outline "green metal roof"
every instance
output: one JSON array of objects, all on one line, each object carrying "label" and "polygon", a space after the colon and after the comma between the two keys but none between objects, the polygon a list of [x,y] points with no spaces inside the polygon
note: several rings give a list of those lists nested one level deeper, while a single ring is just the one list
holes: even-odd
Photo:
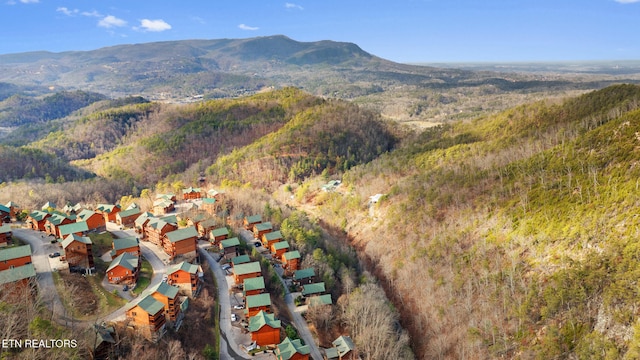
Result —
[{"label": "green metal roof", "polygon": [[249,256],[250,255],[245,254],[243,255],[237,256],[232,259],[232,262],[234,266],[250,262],[251,260]]},{"label": "green metal roof", "polygon": [[107,271],[108,272],[115,268],[117,266],[121,266],[133,272],[138,267],[139,263],[138,257],[132,255],[128,253],[123,253],[114,259],[113,259]]},{"label": "green metal roof", "polygon": [[30,213],[29,216],[30,217],[37,221],[41,221],[42,220],[49,215],[50,215],[49,213],[37,210]]},{"label": "green metal roof", "polygon": [[244,279],[243,286],[243,292],[255,290],[260,290],[265,289],[265,286],[264,277],[260,276],[254,278]]},{"label": "green metal roof", "polygon": [[324,349],[325,355],[329,360],[333,359],[337,359],[339,358],[339,354],[337,349],[332,347],[333,348],[328,348]]},{"label": "green metal roof", "polygon": [[203,200],[202,198],[202,203],[205,204],[214,204],[216,203],[216,199],[214,198],[204,198]]},{"label": "green metal roof", "polygon": [[245,218],[248,223],[250,224],[254,223],[258,223],[262,221],[262,218],[260,214],[256,214],[256,215],[249,216]]},{"label": "green metal roof", "polygon": [[132,208],[132,209],[121,211],[116,214],[116,217],[121,219],[127,217],[136,215],[141,213],[141,210],[138,208]]},{"label": "green metal roof", "polygon": [[304,269],[298,270],[294,272],[293,280],[298,280],[308,278],[315,276],[315,269],[313,268],[306,268]]},{"label": "green metal roof", "polygon": [[279,230],[277,231],[275,231],[264,234],[266,240],[269,241],[280,239],[284,238]]},{"label": "green metal roof", "polygon": [[8,224],[3,224],[5,225],[0,225],[0,234],[5,233],[13,232],[12,231],[11,226]]},{"label": "green metal roof", "polygon": [[263,223],[259,223],[255,225],[257,231],[262,231],[274,229],[271,223],[269,222],[265,222]]},{"label": "green metal roof", "polygon": [[118,250],[125,249],[137,246],[139,246],[139,240],[137,237],[131,236],[132,237],[117,238],[113,239],[113,248],[114,250]]},{"label": "green metal roof", "polygon": [[214,228],[211,232],[211,235],[215,236],[214,237],[226,235],[229,235],[229,231],[227,227],[223,227],[215,229]]},{"label": "green metal roof", "polygon": [[275,319],[275,315],[267,313],[261,310],[255,315],[249,319],[249,331],[254,332],[259,330],[265,325],[275,329],[281,328],[281,321]]},{"label": "green metal roof", "polygon": [[9,207],[8,207],[4,205],[0,204],[0,212],[4,212],[9,213],[10,211]]},{"label": "green metal roof", "polygon": [[114,211],[114,209],[118,208],[119,210],[120,206],[119,205],[105,204],[99,204],[96,210],[98,210],[108,214]]},{"label": "green metal roof", "polygon": [[183,194],[198,192],[201,192],[201,189],[199,188],[187,187],[189,188],[183,189]]},{"label": "green metal roof", "polygon": [[302,295],[309,295],[323,293],[326,291],[324,282],[319,282],[321,283],[304,284],[303,287]]},{"label": "green metal roof", "polygon": [[77,215],[77,218],[83,221],[85,221],[96,213],[95,211],[84,209]]},{"label": "green metal roof", "polygon": [[274,249],[274,250],[278,251],[277,250],[287,249],[290,247],[288,242],[286,241],[281,241],[272,245]]},{"label": "green metal roof", "polygon": [[239,246],[240,244],[239,239],[236,237],[228,239],[226,239],[221,241],[220,244],[223,248],[226,248],[234,246]]},{"label": "green metal roof", "polygon": [[83,236],[79,236],[74,233],[72,233],[65,237],[61,244],[62,244],[63,248],[65,248],[69,245],[74,241],[77,241],[86,244],[92,244],[91,238]]},{"label": "green metal roof", "polygon": [[339,337],[331,343],[337,348],[340,356],[344,356],[351,351],[355,349],[355,346],[352,340],[349,336],[344,336],[344,335]]},{"label": "green metal roof", "polygon": [[333,304],[332,299],[330,294],[322,294],[324,295],[315,296],[310,298],[309,302],[311,307],[316,306],[325,305],[329,305]]},{"label": "green metal roof", "polygon": [[152,218],[153,216],[153,214],[149,212],[144,212],[136,218],[135,223],[138,226],[142,226],[146,220]]},{"label": "green metal roof", "polygon": [[270,294],[268,293],[264,293],[262,294],[246,296],[246,303],[247,309],[252,308],[264,306],[269,306],[271,305],[271,301]]},{"label": "green metal roof", "polygon": [[215,219],[209,219],[200,222],[200,226],[204,228],[205,229],[214,227],[216,224],[216,223]]},{"label": "green metal roof", "polygon": [[234,274],[237,275],[241,275],[253,273],[257,273],[261,272],[260,262],[254,261],[256,262],[253,262],[241,264],[234,266]]},{"label": "green metal roof", "polygon": [[298,250],[293,250],[295,251],[290,251],[283,254],[283,257],[288,261],[294,259],[300,258],[301,256]]},{"label": "green metal roof", "polygon": [[283,341],[283,342],[277,345],[276,358],[280,360],[289,360],[297,353],[304,355],[310,354],[310,350],[308,345],[302,345],[300,339],[292,340],[287,337]]},{"label": "green metal roof", "polygon": [[36,272],[33,264],[30,263],[25,265],[8,269],[0,272],[0,285],[5,284],[11,283],[36,276]]},{"label": "green metal roof", "polygon": [[63,238],[66,234],[67,235],[80,232],[84,232],[88,231],[88,226],[86,222],[84,221],[80,221],[78,222],[72,223],[60,226],[59,229],[60,234]]},{"label": "green metal roof", "polygon": [[48,218],[47,221],[48,221],[54,225],[59,225],[66,219],[68,219],[69,218],[65,215],[59,214],[54,214]]},{"label": "green metal roof", "polygon": [[187,272],[191,274],[196,274],[198,271],[198,265],[191,264],[185,261],[182,262],[168,267],[167,266],[166,272],[167,274],[171,274],[176,272],[177,271],[182,270]]},{"label": "green metal roof", "polygon": [[154,315],[161,311],[163,311],[164,307],[162,303],[158,301],[149,294],[138,303],[136,304],[130,304],[127,309],[128,311],[136,306],[138,306],[143,310],[149,314]]},{"label": "green metal roof", "polygon": [[30,245],[23,245],[19,246],[4,248],[0,249],[0,261],[5,261],[19,258],[32,255]]},{"label": "green metal roof", "polygon": [[173,243],[176,242],[191,238],[196,238],[198,237],[198,233],[195,227],[191,226],[186,228],[180,229],[166,233],[166,236],[169,241]]},{"label": "green metal roof", "polygon": [[146,294],[152,295],[153,293],[157,292],[168,298],[173,299],[178,295],[179,289],[177,286],[170,285],[165,282],[162,282],[146,290],[145,291],[143,295]]}]

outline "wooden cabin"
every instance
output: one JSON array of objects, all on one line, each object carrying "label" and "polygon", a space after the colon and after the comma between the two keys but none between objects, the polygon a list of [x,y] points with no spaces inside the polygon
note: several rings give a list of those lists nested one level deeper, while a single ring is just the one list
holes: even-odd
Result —
[{"label": "wooden cabin", "polygon": [[274,353],[277,360],[308,360],[310,355],[310,350],[308,345],[302,345],[300,339],[291,340],[287,336],[283,341],[276,346]]},{"label": "wooden cabin", "polygon": [[52,202],[47,202],[41,207],[41,211],[46,212],[50,212],[56,209],[56,204]]},{"label": "wooden cabin", "polygon": [[136,233],[141,234],[141,238],[145,238],[146,234],[145,233],[145,228],[148,223],[153,216],[153,214],[149,212],[143,212],[135,219],[134,224],[134,228]]},{"label": "wooden cabin", "polygon": [[272,254],[274,258],[279,259],[280,259],[285,252],[289,251],[289,243],[286,241],[281,241],[272,244],[270,249]]},{"label": "wooden cabin", "polygon": [[265,292],[266,289],[263,275],[258,277],[244,279],[243,284],[243,297],[251,296],[252,295],[257,295]]},{"label": "wooden cabin", "polygon": [[79,236],[75,234],[69,234],[62,242],[66,260],[70,266],[78,266],[87,269],[94,268],[94,261],[92,251],[92,242],[90,238],[83,236]]},{"label": "wooden cabin", "polygon": [[249,324],[248,328],[251,334],[252,341],[255,341],[257,345],[262,346],[274,345],[280,342],[281,321],[275,319],[274,314],[269,314],[263,311],[259,311],[257,314],[249,318]]},{"label": "wooden cabin", "polygon": [[264,311],[268,313],[272,313],[271,306],[272,305],[270,295],[269,293],[262,293],[262,294],[246,296],[246,303],[245,315],[249,318],[256,315],[259,311]]},{"label": "wooden cabin", "polygon": [[165,319],[174,322],[178,321],[181,317],[180,308],[180,304],[178,296],[179,288],[176,286],[171,285],[165,282],[162,282],[145,291],[152,296],[158,301],[162,303],[164,308]]},{"label": "wooden cabin", "polygon": [[9,209],[9,212],[10,220],[15,222],[16,220],[17,222],[17,217],[20,211],[20,206],[17,204],[11,201],[9,201],[6,205],[5,203],[5,207]]},{"label": "wooden cabin", "polygon": [[76,222],[85,222],[89,231],[102,232],[106,231],[106,222],[105,217],[101,214],[91,210],[86,209],[77,214]]},{"label": "wooden cabin", "polygon": [[196,188],[190,187],[189,188],[183,189],[182,193],[183,195],[183,200],[189,200],[198,199],[202,198],[202,192],[200,188]]},{"label": "wooden cabin", "polygon": [[227,239],[229,235],[229,231],[227,227],[220,227],[222,228],[218,228],[211,230],[209,237],[210,242],[217,247],[220,243],[220,241]]},{"label": "wooden cabin", "polygon": [[163,215],[174,211],[175,207],[174,202],[164,199],[158,199],[154,201],[153,206],[153,213],[157,215]]},{"label": "wooden cabin", "polygon": [[234,275],[234,279],[236,284],[241,284],[245,279],[257,277],[262,276],[260,264],[257,260],[256,262],[252,262],[236,265],[233,269]]},{"label": "wooden cabin", "polygon": [[232,266],[234,267],[237,265],[243,264],[251,262],[249,255],[245,254],[244,254],[232,258],[231,261]]},{"label": "wooden cabin", "polygon": [[172,217],[173,219],[163,220],[166,218],[151,218],[146,227],[145,230],[147,240],[154,244],[158,246],[163,246],[163,242],[166,234],[170,232],[178,229],[177,220],[174,222],[171,221],[176,218]]},{"label": "wooden cabin", "polygon": [[26,223],[29,228],[35,231],[45,231],[45,225],[47,218],[51,216],[51,213],[36,210],[30,213],[27,217]]},{"label": "wooden cabin", "polygon": [[100,214],[104,217],[105,223],[108,222],[115,223],[116,221],[116,217],[117,213],[121,211],[121,209],[120,205],[104,204],[99,204],[95,210],[95,212],[99,213]]},{"label": "wooden cabin", "polygon": [[195,258],[197,254],[197,242],[198,234],[195,227],[189,227],[180,229],[166,233],[163,245],[164,250],[172,259],[178,256],[183,256],[189,258]]},{"label": "wooden cabin", "polygon": [[332,342],[333,348],[336,352],[327,353],[327,357],[330,358],[329,356],[337,355],[337,357],[332,357],[341,360],[354,360],[359,358],[356,353],[355,348],[355,344],[349,336],[342,335]]},{"label": "wooden cabin", "polygon": [[177,286],[180,290],[181,293],[190,297],[195,297],[201,289],[203,272],[201,267],[197,265],[191,264],[185,261],[168,267],[166,271],[167,277],[168,275],[167,281],[169,284]]},{"label": "wooden cabin", "polygon": [[112,260],[112,261],[106,272],[107,276],[108,282],[114,284],[127,284],[131,285],[136,283],[139,274],[140,264],[139,257],[126,252],[123,252]]},{"label": "wooden cabin", "polygon": [[323,295],[314,296],[309,298],[308,301],[308,306],[311,307],[322,306],[327,305],[331,305],[333,304],[332,299],[330,294],[321,294]]},{"label": "wooden cabin", "polygon": [[262,218],[260,214],[256,214],[258,215],[254,215],[246,217],[245,217],[243,221],[244,227],[247,230],[252,230],[254,226],[255,225],[262,222]]},{"label": "wooden cabin", "polygon": [[138,238],[131,236],[132,237],[117,238],[113,239],[112,246],[111,256],[114,258],[124,253],[128,253],[133,256],[138,257],[141,255],[139,240]]},{"label": "wooden cabin", "polygon": [[238,255],[238,248],[240,244],[239,240],[237,237],[233,237],[235,238],[227,239],[220,241],[219,246],[221,250],[224,257],[226,258],[230,258],[234,257]]},{"label": "wooden cabin", "polygon": [[0,249],[0,271],[23,266],[32,263],[31,253],[31,249],[30,245],[21,245],[23,246],[18,246]]},{"label": "wooden cabin", "polygon": [[118,212],[115,217],[116,221],[116,224],[127,228],[134,227],[136,219],[140,216],[141,212],[140,208],[134,208]]},{"label": "wooden cabin", "polygon": [[315,281],[316,271],[314,268],[305,268],[307,269],[297,270],[293,272],[293,281],[294,283],[299,285],[306,284],[310,284]]},{"label": "wooden cabin", "polygon": [[293,251],[289,251],[284,253],[281,258],[282,260],[282,267],[287,270],[291,273],[295,271],[300,269],[301,256],[298,250]]},{"label": "wooden cabin", "polygon": [[210,219],[199,222],[197,226],[196,226],[198,233],[199,238],[207,238],[212,230],[214,230],[216,226],[216,222],[215,219]]},{"label": "wooden cabin", "polygon": [[0,223],[7,223],[11,222],[11,212],[10,208],[4,205],[0,204]]},{"label": "wooden cabin", "polygon": [[8,224],[2,224],[4,225],[0,225],[0,247],[4,247],[8,246],[12,239],[12,230],[10,225]]},{"label": "wooden cabin", "polygon": [[29,263],[24,265],[12,267],[4,270],[0,270],[0,294],[2,294],[3,302],[6,302],[10,300],[17,303],[25,301],[25,296],[30,296],[35,294],[36,284],[36,272],[33,263]]},{"label": "wooden cabin", "polygon": [[59,229],[60,239],[65,239],[68,235],[73,234],[80,236],[86,235],[90,231],[86,222],[76,222],[60,226]]},{"label": "wooden cabin", "polygon": [[325,283],[323,282],[318,282],[320,283],[316,283],[306,284],[302,286],[302,296],[308,297],[311,296],[315,296],[323,294],[326,292]]},{"label": "wooden cabin", "polygon": [[263,234],[261,239],[264,246],[268,248],[270,248],[272,244],[279,242],[283,240],[283,237],[280,231],[271,231],[273,232],[268,232],[264,234]]},{"label": "wooden cabin", "polygon": [[201,209],[206,212],[210,215],[215,216],[217,208],[217,200],[214,198],[203,198],[202,200]]},{"label": "wooden cabin", "polygon": [[160,302],[150,295],[146,295],[138,304],[130,303],[126,311],[126,317],[130,320],[130,324],[143,336],[149,340],[156,342],[164,335],[166,326],[166,321],[164,313],[164,305]]},{"label": "wooden cabin", "polygon": [[262,239],[263,234],[269,233],[273,231],[273,225],[269,222],[264,222],[262,223],[253,225],[253,237],[256,239]]},{"label": "wooden cabin", "polygon": [[66,225],[68,224],[75,223],[75,218],[73,219],[66,215],[60,214],[53,214],[45,220],[45,230],[46,234],[55,236],[57,238],[61,238],[60,232],[59,230],[60,226]]}]

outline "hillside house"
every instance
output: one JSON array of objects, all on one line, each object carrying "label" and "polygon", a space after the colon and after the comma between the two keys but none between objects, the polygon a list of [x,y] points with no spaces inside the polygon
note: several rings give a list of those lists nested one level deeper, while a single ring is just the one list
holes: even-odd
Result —
[{"label": "hillside house", "polygon": [[282,241],[274,243],[271,246],[271,254],[272,252],[274,258],[279,259],[280,259],[285,252],[289,251],[289,243],[286,241]]},{"label": "hillside house", "polygon": [[192,226],[197,228],[197,225],[208,218],[208,214],[201,212],[193,212],[190,214],[185,218],[187,227],[188,226]]},{"label": "hillside house", "polygon": [[146,236],[145,232],[145,228],[148,223],[153,216],[153,214],[149,212],[143,212],[136,218],[134,222],[134,226],[136,233],[141,234],[142,239]]},{"label": "hillside house", "polygon": [[90,231],[86,222],[76,222],[60,226],[58,230],[60,235],[59,239],[63,239],[69,235],[74,234],[80,236],[84,236]]},{"label": "hillside house", "polygon": [[138,238],[131,236],[132,237],[117,238],[113,239],[112,246],[111,256],[114,258],[124,253],[128,253],[133,256],[138,257],[141,255],[139,240]]},{"label": "hillside house", "polygon": [[291,340],[287,336],[281,343],[276,346],[274,353],[277,360],[308,360],[309,358],[310,350],[308,345],[302,345],[300,339]]},{"label": "hillside house", "polygon": [[106,222],[105,217],[101,214],[91,210],[86,209],[77,214],[76,222],[85,222],[89,231],[102,232],[106,231]]},{"label": "hillside house", "polygon": [[265,292],[266,289],[263,275],[258,277],[244,279],[243,284],[243,297],[254,295],[258,295]]},{"label": "hillside house", "polygon": [[150,295],[163,304],[165,319],[166,319],[174,323],[179,321],[184,316],[180,310],[180,303],[178,294],[180,289],[176,286],[171,285],[165,282],[162,282],[144,291],[145,293]]},{"label": "hillside house", "polygon": [[248,328],[251,333],[252,341],[255,341],[257,345],[261,346],[274,345],[280,342],[281,321],[275,319],[275,315],[266,313],[264,311],[260,311],[254,316],[249,318],[249,324]]},{"label": "hillside house", "polygon": [[229,231],[227,227],[220,227],[222,228],[218,228],[211,230],[209,237],[210,242],[217,247],[220,243],[220,241],[227,239],[229,235]]},{"label": "hillside house", "polygon": [[10,225],[8,224],[3,224],[5,225],[0,225],[0,247],[4,247],[8,246],[12,239],[12,230]]},{"label": "hillside house", "polygon": [[56,204],[51,202],[47,202],[41,207],[41,211],[46,212],[50,212],[56,209]]},{"label": "hillside house", "polygon": [[298,250],[286,252],[281,256],[282,262],[282,267],[291,273],[299,269],[301,260],[301,256]]},{"label": "hillside house", "polygon": [[215,216],[217,208],[217,200],[214,198],[204,198],[203,197],[201,206],[202,210],[206,212],[210,215]]},{"label": "hillside house", "polygon": [[273,228],[271,222],[266,222],[262,223],[254,224],[253,228],[254,238],[257,239],[261,239],[263,235],[267,233],[272,232]]},{"label": "hillside house", "polygon": [[100,214],[104,217],[105,223],[108,222],[115,223],[116,221],[116,217],[117,213],[121,211],[121,209],[120,205],[104,204],[99,204],[95,210],[95,212],[99,213]]},{"label": "hillside house", "polygon": [[213,198],[217,200],[221,200],[224,196],[225,192],[222,190],[211,189],[207,191],[207,197],[209,198]]},{"label": "hillside house", "polygon": [[136,283],[139,274],[140,266],[139,257],[129,254],[131,253],[124,252],[113,259],[106,271],[108,282],[112,284],[127,284],[131,285]]},{"label": "hillside house", "polygon": [[171,193],[167,193],[165,194],[157,194],[155,199],[158,200],[160,199],[169,201],[175,204],[177,202],[177,198],[175,194]]},{"label": "hillside house", "polygon": [[55,236],[57,238],[61,238],[60,232],[59,230],[60,226],[66,225],[68,224],[75,223],[75,216],[73,219],[66,215],[54,213],[51,216],[47,218],[44,225],[46,234]]},{"label": "hillside house", "polygon": [[66,213],[68,215],[75,215],[79,214],[82,210],[83,209],[81,204],[79,203],[74,204],[76,205],[67,204],[62,208],[62,212]]},{"label": "hillside house", "polygon": [[333,304],[332,299],[330,294],[322,294],[324,295],[313,296],[308,299],[308,303],[309,307],[322,306],[327,305],[331,305]]},{"label": "hillside house", "polygon": [[0,249],[0,271],[23,266],[32,263],[31,254],[32,256],[30,245],[21,245],[23,246],[18,246]]},{"label": "hillside house", "polygon": [[248,230],[252,230],[254,226],[255,225],[262,222],[262,218],[260,214],[255,215],[249,216],[244,218],[243,223],[245,229]]},{"label": "hillside house", "polygon": [[140,208],[134,208],[118,212],[115,217],[116,221],[116,224],[127,228],[134,227],[136,219],[140,216],[141,212]]},{"label": "hillside house", "polygon": [[202,198],[202,192],[200,188],[196,188],[190,187],[189,188],[183,189],[182,193],[183,197],[183,200],[189,200],[198,199]]},{"label": "hillside house", "polygon": [[94,261],[92,251],[92,242],[90,238],[83,236],[79,236],[75,234],[70,234],[61,242],[65,253],[64,255],[69,266],[78,266],[85,269],[89,269],[94,268]]},{"label": "hillside house", "polygon": [[293,275],[293,282],[298,285],[307,284],[313,283],[315,280],[315,269],[313,268],[306,268],[304,269],[295,271]]},{"label": "hillside house", "polygon": [[20,206],[12,201],[9,201],[6,205],[5,203],[5,207],[9,209],[10,220],[13,221],[17,221],[17,217],[20,211]]},{"label": "hillside house", "polygon": [[316,283],[306,284],[302,286],[302,296],[308,297],[311,296],[315,296],[320,295],[326,292],[325,283],[323,282],[318,282],[320,283]]},{"label": "hillside house", "polygon": [[151,341],[156,342],[164,335],[166,327],[166,321],[164,313],[164,305],[160,302],[150,295],[146,295],[138,304],[130,303],[126,310],[126,315],[129,320],[131,325],[144,337]]},{"label": "hillside house", "polygon": [[238,255],[238,248],[240,244],[239,239],[236,237],[228,239],[227,239],[220,241],[219,246],[221,250],[224,257],[226,258],[230,258],[234,257]]},{"label": "hillside house", "polygon": [[163,247],[163,242],[166,234],[170,232],[178,229],[177,220],[174,215],[170,219],[162,218],[151,218],[147,224],[145,229],[146,239],[152,243],[158,246]]},{"label": "hillside house", "polygon": [[216,223],[215,219],[210,219],[202,221],[196,226],[199,238],[208,238],[209,235],[211,231],[215,229],[216,225]]},{"label": "hillside house", "polygon": [[196,258],[197,244],[198,233],[194,226],[172,231],[165,234],[165,239],[163,242],[163,246],[164,250],[172,259],[178,256],[182,256],[188,258]]},{"label": "hillside house", "polygon": [[252,262],[236,265],[233,269],[234,275],[234,279],[236,284],[242,284],[245,279],[257,277],[262,276],[260,264],[257,260],[256,262]]},{"label": "hillside house", "polygon": [[163,215],[174,211],[175,207],[174,203],[168,200],[164,199],[158,199],[154,201],[153,206],[153,213],[156,215]]},{"label": "hillside house", "polygon": [[45,231],[45,225],[46,221],[51,215],[50,213],[37,210],[30,213],[27,217],[26,221],[26,225],[31,229],[37,231]]},{"label": "hillside house", "polygon": [[11,222],[11,212],[10,208],[4,205],[0,204],[0,223],[7,223]]},{"label": "hillside house", "polygon": [[272,305],[270,295],[269,293],[262,293],[262,294],[246,296],[246,303],[245,315],[249,318],[255,316],[258,312],[263,311],[268,313],[272,313],[271,306]]},{"label": "hillside house", "polygon": [[238,265],[251,262],[249,255],[245,254],[244,254],[232,258],[231,261],[232,266],[234,267],[237,265]]},{"label": "hillside house", "polygon": [[325,354],[328,360],[329,359],[350,360],[354,360],[358,358],[355,349],[355,345],[350,337],[342,335],[332,342],[333,348],[325,349]]},{"label": "hillside house", "polygon": [[279,230],[277,231],[268,232],[262,235],[262,239],[261,239],[263,244],[266,248],[270,248],[273,243],[279,242],[283,240],[283,236]]},{"label": "hillside house", "polygon": [[35,283],[36,273],[34,265],[31,262],[25,265],[12,267],[4,270],[0,270],[0,295],[1,293],[5,302],[10,299],[20,302],[25,300],[25,295],[31,295],[36,291]]},{"label": "hillside house", "polygon": [[176,286],[180,289],[180,293],[192,297],[197,296],[202,286],[202,282],[203,272],[201,267],[197,265],[191,264],[185,261],[168,267],[166,273],[168,277],[167,282],[172,285]]}]

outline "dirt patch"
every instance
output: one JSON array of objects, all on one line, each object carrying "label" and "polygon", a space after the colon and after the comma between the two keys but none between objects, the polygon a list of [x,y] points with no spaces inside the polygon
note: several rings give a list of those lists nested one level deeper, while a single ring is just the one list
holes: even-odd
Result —
[{"label": "dirt patch", "polygon": [[95,294],[89,281],[82,275],[75,273],[70,273],[60,272],[60,274],[64,288],[64,293],[60,295],[64,300],[73,310],[74,314],[82,316],[86,316],[97,313],[99,300]]}]

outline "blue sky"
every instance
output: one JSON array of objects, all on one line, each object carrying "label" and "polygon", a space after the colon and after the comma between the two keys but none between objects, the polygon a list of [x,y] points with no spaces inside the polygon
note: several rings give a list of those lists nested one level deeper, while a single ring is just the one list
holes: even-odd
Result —
[{"label": "blue sky", "polygon": [[548,61],[603,60],[640,59],[640,25],[640,0],[396,0],[392,1],[370,0],[293,0],[289,1],[255,0],[150,0],[0,0],[0,54],[45,50],[57,52],[69,50],[89,50],[112,45],[172,40],[191,39],[244,38],[282,34],[299,41],[330,40],[352,42],[374,55],[400,62]]}]

